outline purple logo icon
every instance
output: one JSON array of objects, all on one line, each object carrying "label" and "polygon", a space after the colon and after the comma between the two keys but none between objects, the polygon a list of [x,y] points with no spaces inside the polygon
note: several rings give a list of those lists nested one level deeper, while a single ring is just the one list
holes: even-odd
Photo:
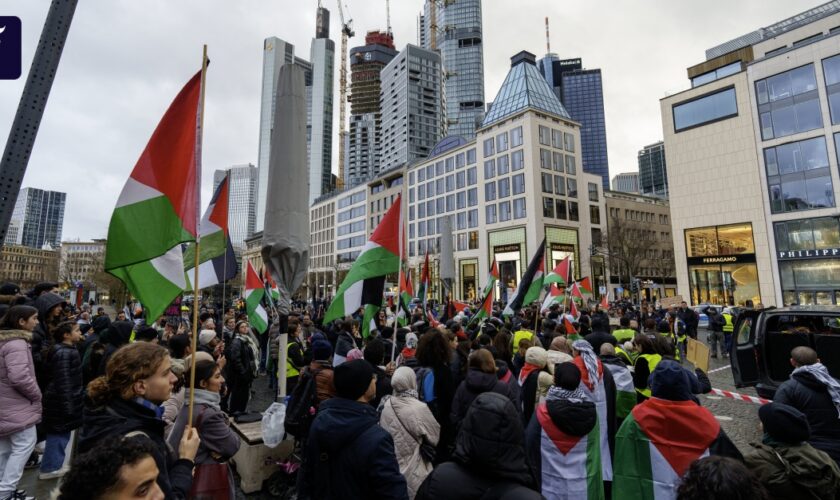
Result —
[{"label": "purple logo icon", "polygon": [[21,22],[19,18],[15,16],[0,16],[0,79],[7,80],[13,80],[18,79],[21,75],[21,63],[22,59],[21,44]]}]

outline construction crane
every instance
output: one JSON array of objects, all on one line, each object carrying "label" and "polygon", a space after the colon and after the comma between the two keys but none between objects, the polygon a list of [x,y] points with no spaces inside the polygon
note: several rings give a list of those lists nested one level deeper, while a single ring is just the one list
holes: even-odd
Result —
[{"label": "construction crane", "polygon": [[390,1],[386,0],[386,17],[387,29],[387,33],[389,36],[393,36],[390,14]]},{"label": "construction crane", "polygon": [[337,191],[343,189],[344,185],[345,143],[347,135],[346,122],[347,82],[348,39],[354,36],[355,34],[352,28],[352,19],[345,20],[344,11],[342,7],[342,0],[337,0],[340,19],[342,28],[341,33],[341,37],[340,58],[341,58],[339,86],[339,138],[338,153],[339,173],[336,186]]}]

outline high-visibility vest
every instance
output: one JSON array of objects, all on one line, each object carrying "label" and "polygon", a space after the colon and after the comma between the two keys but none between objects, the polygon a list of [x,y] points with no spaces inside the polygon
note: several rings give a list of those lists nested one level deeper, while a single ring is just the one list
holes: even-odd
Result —
[{"label": "high-visibility vest", "polygon": [[535,334],[528,330],[520,330],[515,332],[512,340],[513,342],[513,346],[514,350],[518,349],[519,343],[522,339],[528,339],[533,345]]},{"label": "high-visibility vest", "polygon": [[634,330],[627,328],[618,329],[613,331],[612,335],[616,338],[616,340],[623,343],[634,338],[637,332]]},{"label": "high-visibility vest", "polygon": [[[647,362],[649,370],[649,373],[653,373],[658,363],[662,360],[662,356],[658,354],[640,354],[636,361],[637,364],[639,359],[645,359]],[[652,394],[649,384],[647,388],[642,389],[636,388],[637,392],[648,398],[650,398]],[[635,370],[635,363],[634,368]]]},{"label": "high-visibility vest", "polygon": [[730,314],[725,313],[722,315],[725,323],[722,329],[724,333],[733,333],[734,329],[733,316]]},{"label": "high-visibility vest", "polygon": [[[291,359],[287,354],[286,366],[286,379],[298,376],[300,372],[297,368],[295,368],[291,361]],[[292,342],[287,345],[289,346],[296,345],[296,342]],[[288,346],[287,348],[287,352],[288,354]]]},{"label": "high-visibility vest", "polygon": [[620,346],[616,346],[615,349],[617,357],[618,357],[624,361],[630,366],[634,365],[638,355],[635,351],[626,351]]}]

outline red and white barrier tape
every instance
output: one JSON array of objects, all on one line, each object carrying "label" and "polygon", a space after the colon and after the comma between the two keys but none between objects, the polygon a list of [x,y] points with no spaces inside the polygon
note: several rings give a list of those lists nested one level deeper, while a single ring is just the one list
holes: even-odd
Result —
[{"label": "red and white barrier tape", "polygon": [[712,388],[711,393],[716,394],[720,396],[752,403],[762,405],[773,402],[770,400],[766,399],[737,393],[714,388]]}]

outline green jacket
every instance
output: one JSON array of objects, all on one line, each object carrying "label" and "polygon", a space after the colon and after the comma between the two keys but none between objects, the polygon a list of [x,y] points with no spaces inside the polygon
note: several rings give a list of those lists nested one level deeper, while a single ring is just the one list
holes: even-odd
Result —
[{"label": "green jacket", "polygon": [[765,487],[771,499],[834,499],[840,488],[840,469],[829,455],[804,442],[798,445],[781,444],[774,446],[758,443],[751,443],[753,451],[745,455],[746,466]]}]

